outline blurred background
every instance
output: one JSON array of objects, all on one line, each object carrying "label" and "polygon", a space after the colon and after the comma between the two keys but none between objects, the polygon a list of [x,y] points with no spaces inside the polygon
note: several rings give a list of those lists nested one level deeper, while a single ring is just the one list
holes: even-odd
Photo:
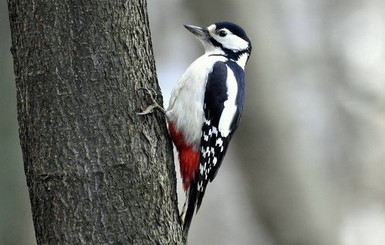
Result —
[{"label": "blurred background", "polygon": [[[231,245],[236,244],[279,245],[385,245],[385,2],[381,0],[316,0],[312,1],[296,0],[183,1],[179,0],[147,0],[158,75],[166,106],[172,88],[189,64],[204,52],[199,43],[181,24],[205,26],[223,20],[235,22],[244,27],[253,43],[253,53],[246,68],[247,78],[247,97],[244,115],[221,169],[214,182],[209,185],[201,209],[193,221],[190,231],[189,244]],[[0,245],[35,244],[29,201],[18,139],[14,75],[10,51],[11,43],[6,2],[1,0],[0,5],[0,233]],[[180,192],[180,206],[184,201],[183,193]]]}]

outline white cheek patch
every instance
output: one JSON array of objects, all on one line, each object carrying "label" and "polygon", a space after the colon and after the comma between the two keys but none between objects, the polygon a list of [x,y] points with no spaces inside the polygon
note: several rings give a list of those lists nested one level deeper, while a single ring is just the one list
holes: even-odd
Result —
[{"label": "white cheek patch", "polygon": [[221,37],[214,34],[216,32],[209,32],[212,33],[212,36],[215,40],[222,44],[224,48],[229,49],[235,51],[245,50],[250,47],[249,46],[248,42],[241,38],[235,35],[230,31],[229,30],[224,28],[228,33],[225,37]]}]

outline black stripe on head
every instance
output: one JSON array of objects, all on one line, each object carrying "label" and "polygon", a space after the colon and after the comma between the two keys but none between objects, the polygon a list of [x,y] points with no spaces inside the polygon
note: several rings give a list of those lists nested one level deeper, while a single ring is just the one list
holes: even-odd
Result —
[{"label": "black stripe on head", "polygon": [[224,46],[212,37],[209,39],[212,44],[217,47],[220,47],[230,59],[234,60],[238,60],[241,55],[245,53],[249,53],[250,55],[252,47],[250,40],[247,35],[245,31],[239,26],[233,23],[229,22],[217,22],[216,24],[215,22],[216,30],[217,31],[224,28],[226,28],[227,29],[235,35],[238,36],[243,39],[249,43],[249,48],[245,50],[235,51],[222,47]]},{"label": "black stripe on head", "polygon": [[215,22],[216,30],[221,30],[219,29],[225,28],[232,32],[234,34],[240,37],[250,43],[250,40],[247,35],[245,31],[239,26],[233,23],[229,22],[217,22],[216,24]]},{"label": "black stripe on head", "polygon": [[224,48],[222,44],[217,41],[213,38],[211,37],[209,40],[214,46],[219,47],[225,52],[225,56],[226,56],[230,59],[236,61],[240,58],[240,56],[244,54],[245,53],[250,53],[251,51],[251,46],[249,43],[249,48],[246,50],[241,50],[236,52],[230,49]]}]

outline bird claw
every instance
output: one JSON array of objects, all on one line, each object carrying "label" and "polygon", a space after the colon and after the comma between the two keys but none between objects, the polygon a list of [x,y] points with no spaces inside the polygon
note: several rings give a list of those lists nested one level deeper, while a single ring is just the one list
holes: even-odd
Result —
[{"label": "bird claw", "polygon": [[154,96],[157,96],[157,92],[152,88],[149,88],[141,87],[138,89],[139,91],[142,90],[148,95],[149,95],[151,100],[153,104],[157,104],[157,103]]},{"label": "bird claw", "polygon": [[141,87],[137,89],[140,90],[138,91],[143,90],[149,95],[152,97],[153,97],[153,94],[157,95],[157,91],[156,93],[155,89],[151,88]]},{"label": "bird claw", "polygon": [[156,108],[160,105],[155,105],[153,104],[149,106],[140,112],[135,113],[138,115],[145,115],[153,113],[155,108]]},{"label": "bird claw", "polygon": [[144,91],[150,98],[152,102],[152,104],[150,105],[141,112],[137,112],[137,115],[145,115],[150,114],[154,112],[154,109],[157,109],[164,113],[165,113],[165,111],[156,101],[154,95],[155,95],[156,97],[157,93],[153,88],[149,88],[141,87],[137,90],[144,90]]}]

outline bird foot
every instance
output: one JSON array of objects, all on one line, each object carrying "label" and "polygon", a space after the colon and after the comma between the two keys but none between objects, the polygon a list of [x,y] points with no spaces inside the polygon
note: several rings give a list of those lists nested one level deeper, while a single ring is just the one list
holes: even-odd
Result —
[{"label": "bird foot", "polygon": [[157,94],[155,90],[151,88],[150,89],[142,87],[137,90],[142,90],[150,97],[152,104],[150,105],[146,108],[140,112],[137,112],[137,115],[145,115],[150,114],[154,112],[154,109],[156,109],[160,111],[165,114],[165,112],[164,108],[157,103],[155,99],[155,97]]}]

